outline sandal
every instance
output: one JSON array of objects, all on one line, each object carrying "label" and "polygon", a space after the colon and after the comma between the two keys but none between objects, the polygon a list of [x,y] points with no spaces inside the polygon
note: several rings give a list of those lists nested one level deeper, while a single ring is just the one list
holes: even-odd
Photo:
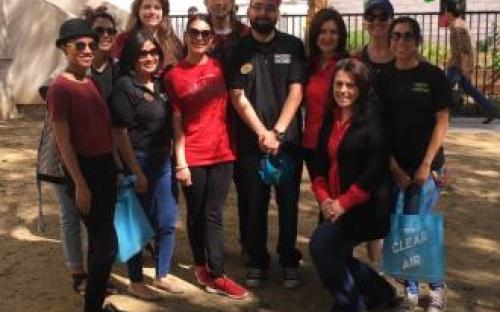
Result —
[{"label": "sandal", "polygon": [[87,274],[85,273],[77,273],[71,275],[73,280],[72,289],[77,293],[81,295],[83,294],[85,290],[85,286],[84,283],[87,277]]}]

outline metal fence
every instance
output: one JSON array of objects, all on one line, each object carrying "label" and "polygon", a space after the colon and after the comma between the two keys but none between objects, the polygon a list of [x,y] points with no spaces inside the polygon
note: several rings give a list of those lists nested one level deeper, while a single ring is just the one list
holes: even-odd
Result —
[{"label": "metal fence", "polygon": [[[468,12],[465,17],[471,31],[472,40],[476,47],[475,62],[475,68],[473,76],[473,82],[484,94],[500,102],[500,12]],[[413,17],[419,21],[424,39],[421,48],[422,55],[432,63],[444,68],[447,62],[449,50],[448,44],[449,28],[439,27],[438,22],[439,17],[438,13],[406,13],[401,15]],[[363,28],[363,14],[342,14],[349,33],[348,46],[350,50],[361,48],[369,39]],[[279,30],[292,34],[304,40],[306,36],[307,15],[282,15],[277,26]],[[171,16],[173,26],[177,34],[182,37],[187,21],[187,16],[178,16]],[[239,18],[243,23],[247,23],[246,15]]]}]

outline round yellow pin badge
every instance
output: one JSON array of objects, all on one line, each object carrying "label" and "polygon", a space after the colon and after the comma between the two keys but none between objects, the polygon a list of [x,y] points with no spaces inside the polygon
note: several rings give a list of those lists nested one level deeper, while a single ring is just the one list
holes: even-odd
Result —
[{"label": "round yellow pin badge", "polygon": [[253,65],[251,63],[247,63],[243,65],[242,65],[240,69],[241,74],[245,75],[249,73],[253,70]]}]

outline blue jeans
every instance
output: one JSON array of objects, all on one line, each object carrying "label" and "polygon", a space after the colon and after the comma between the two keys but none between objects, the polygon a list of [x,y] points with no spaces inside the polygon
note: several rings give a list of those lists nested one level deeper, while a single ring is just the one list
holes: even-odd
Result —
[{"label": "blue jeans", "polygon": [[[169,155],[162,151],[149,152],[135,150],[135,157],[147,178],[148,186],[148,191],[144,194],[137,194],[143,208],[155,232],[155,258],[156,278],[165,278],[170,271],[171,260],[173,255],[175,240],[175,227],[178,215],[177,202],[174,195],[172,178],[172,165]],[[136,256],[132,257],[128,262],[129,277],[132,282],[140,282],[143,280],[142,267],[142,260],[141,251]]]},{"label": "blue jeans", "polygon": [[[418,203],[421,187],[417,185],[413,184],[406,189],[404,203],[405,203],[403,211],[404,214],[419,214],[418,207],[419,207]],[[419,294],[419,286],[418,282],[414,281],[408,281],[407,279],[404,283],[407,292],[414,294]],[[442,281],[438,281],[430,283],[429,284],[430,289],[433,290],[444,287],[444,281],[440,280]],[[432,213],[432,208],[430,205],[428,211],[423,211],[424,214]]]},{"label": "blue jeans", "polygon": [[311,256],[323,285],[331,294],[334,297],[336,309],[343,312],[358,312],[377,307],[392,302],[396,295],[396,291],[388,282],[369,266],[353,257],[353,250],[357,243],[346,238],[343,233],[339,222],[333,223],[327,220],[317,227],[311,237],[309,247]]},{"label": "blue jeans", "polygon": [[83,267],[83,258],[82,243],[80,217],[78,210],[75,206],[74,201],[67,193],[67,186],[64,184],[53,184],[60,212],[60,229],[63,252],[64,252],[66,262],[69,268],[73,269],[76,267]]},{"label": "blue jeans", "polygon": [[471,96],[474,100],[485,112],[490,114],[494,112],[494,106],[491,101],[488,100],[478,89],[473,86],[471,81],[463,76],[460,70],[457,66],[451,66],[447,68],[446,73],[447,78],[452,88],[458,83],[463,89],[465,93]]}]

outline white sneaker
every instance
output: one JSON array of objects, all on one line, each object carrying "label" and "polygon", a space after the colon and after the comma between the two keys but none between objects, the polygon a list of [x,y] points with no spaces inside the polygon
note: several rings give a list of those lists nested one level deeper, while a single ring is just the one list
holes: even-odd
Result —
[{"label": "white sneaker", "polygon": [[404,298],[399,307],[399,312],[409,312],[414,311],[418,304],[419,297],[418,294],[414,294],[409,292],[405,292],[405,294]]},{"label": "white sneaker", "polygon": [[446,289],[447,288],[443,287],[442,288],[438,288],[434,290],[430,290],[429,296],[430,298],[430,302],[428,307],[427,312],[441,312],[445,311],[446,303]]}]

